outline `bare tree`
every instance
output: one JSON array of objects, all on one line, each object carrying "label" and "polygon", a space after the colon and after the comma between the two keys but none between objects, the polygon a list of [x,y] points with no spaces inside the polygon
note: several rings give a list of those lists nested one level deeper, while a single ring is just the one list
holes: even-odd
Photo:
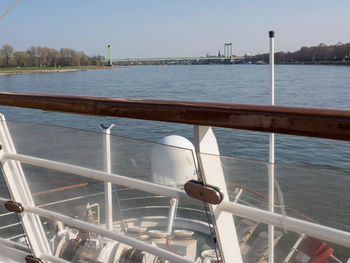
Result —
[{"label": "bare tree", "polygon": [[70,64],[70,54],[69,49],[65,48],[61,48],[59,52],[60,54],[61,59],[60,60],[60,64],[63,66],[69,66]]},{"label": "bare tree", "polygon": [[14,58],[17,66],[24,67],[30,65],[30,57],[28,53],[26,52],[20,51],[18,52],[14,52]]},{"label": "bare tree", "polygon": [[62,48],[60,49],[61,59],[61,63],[65,66],[79,66],[80,64],[80,59],[78,54],[75,50],[68,48]]},{"label": "bare tree", "polygon": [[91,64],[95,66],[100,66],[105,64],[101,61],[105,60],[105,57],[100,55],[96,55],[92,57],[91,60]]},{"label": "bare tree", "polygon": [[31,47],[27,49],[27,53],[29,54],[30,58],[31,66],[36,66],[37,62],[36,64],[37,60],[37,48],[35,46],[31,46]]},{"label": "bare tree", "polygon": [[[328,63],[330,62],[336,64],[338,63],[350,61],[350,43],[344,44],[341,41],[336,44],[327,46],[327,45],[321,42],[318,46],[304,47],[300,48],[300,50],[293,52],[279,52],[275,53],[275,61],[278,63],[314,63]],[[259,60],[268,61],[268,54],[259,54],[253,57],[255,61]]]},{"label": "bare tree", "polygon": [[78,54],[75,50],[71,49],[70,52],[71,50],[71,66],[80,66],[80,58]]},{"label": "bare tree", "polygon": [[11,64],[23,67],[30,66],[49,66],[56,67],[57,65],[64,66],[96,65],[103,65],[104,56],[97,56],[91,57],[87,56],[84,52],[75,50],[68,48],[61,48],[58,52],[58,50],[47,47],[36,46],[32,46],[25,51],[14,52],[14,49],[10,45],[6,44],[0,50],[0,66],[5,66],[9,67]]},{"label": "bare tree", "polygon": [[78,55],[80,59],[80,65],[88,65],[89,63],[89,57],[83,52],[78,52]]},{"label": "bare tree", "polygon": [[59,52],[55,49],[51,49],[51,47],[48,51],[47,57],[47,61],[48,65],[55,67],[57,66],[57,64],[59,61],[61,57],[60,52]]},{"label": "bare tree", "polygon": [[6,45],[3,45],[2,49],[0,49],[0,53],[1,57],[3,57],[5,59],[6,65],[8,68],[10,65],[10,61],[13,56],[14,50],[12,46],[8,44],[4,44]]},{"label": "bare tree", "polygon": [[49,65],[48,64],[48,56],[49,48],[47,47],[42,47],[38,46],[37,49],[38,58],[39,64],[40,67],[45,66]]}]

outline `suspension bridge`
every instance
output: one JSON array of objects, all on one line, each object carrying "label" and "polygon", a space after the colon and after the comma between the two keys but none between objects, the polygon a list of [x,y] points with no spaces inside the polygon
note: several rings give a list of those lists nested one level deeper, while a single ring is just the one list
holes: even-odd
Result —
[{"label": "suspension bridge", "polygon": [[108,59],[104,61],[107,62],[109,66],[116,65],[161,65],[184,64],[231,64],[240,62],[244,60],[244,57],[238,57],[233,55],[232,50],[232,43],[224,43],[224,52],[223,56],[213,56],[197,57],[193,56],[189,57],[166,57],[144,58],[132,58],[116,59],[112,59],[111,50],[111,45],[108,45]]}]

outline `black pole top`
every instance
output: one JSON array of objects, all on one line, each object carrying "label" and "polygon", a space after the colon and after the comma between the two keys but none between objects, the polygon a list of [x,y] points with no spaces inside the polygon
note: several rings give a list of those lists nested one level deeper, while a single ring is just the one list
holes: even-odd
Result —
[{"label": "black pole top", "polygon": [[276,32],[273,31],[269,31],[269,37],[272,38],[274,37],[274,33]]}]

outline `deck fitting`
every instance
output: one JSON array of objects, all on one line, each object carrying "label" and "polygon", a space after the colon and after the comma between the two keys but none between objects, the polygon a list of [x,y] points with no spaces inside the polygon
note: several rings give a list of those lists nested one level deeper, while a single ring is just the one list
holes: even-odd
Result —
[{"label": "deck fitting", "polygon": [[16,213],[22,213],[24,210],[22,205],[21,204],[10,200],[5,203],[4,204],[5,207],[8,211]]},{"label": "deck fitting", "polygon": [[184,189],[185,191],[190,197],[206,202],[210,204],[216,204],[214,205],[220,204],[223,198],[223,196],[219,189],[216,187],[208,185],[204,185],[204,184],[198,181],[194,180],[190,180],[184,185]]},{"label": "deck fitting", "polygon": [[25,258],[26,263],[42,263],[42,260],[39,259],[34,257],[35,256],[29,255]]}]

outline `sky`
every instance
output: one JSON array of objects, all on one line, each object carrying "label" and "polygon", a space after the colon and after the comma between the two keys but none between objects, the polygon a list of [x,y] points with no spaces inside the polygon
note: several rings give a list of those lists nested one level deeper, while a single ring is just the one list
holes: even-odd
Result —
[{"label": "sky", "polygon": [[[58,49],[64,47],[82,51],[89,55],[103,55],[107,57],[107,44],[111,43],[113,58],[202,56],[207,53],[216,55],[219,49],[223,52],[224,42],[233,42],[233,55],[243,55],[246,51],[251,54],[268,53],[268,30],[275,30],[275,51],[295,51],[304,46],[313,46],[323,43],[328,45],[340,42],[350,43],[350,0],[273,0],[269,1],[259,0],[131,0],[23,0],[6,16],[0,20],[0,48],[5,44],[11,44],[16,51],[22,51],[33,45],[46,46]],[[0,16],[17,1],[15,0],[0,0]]]}]

